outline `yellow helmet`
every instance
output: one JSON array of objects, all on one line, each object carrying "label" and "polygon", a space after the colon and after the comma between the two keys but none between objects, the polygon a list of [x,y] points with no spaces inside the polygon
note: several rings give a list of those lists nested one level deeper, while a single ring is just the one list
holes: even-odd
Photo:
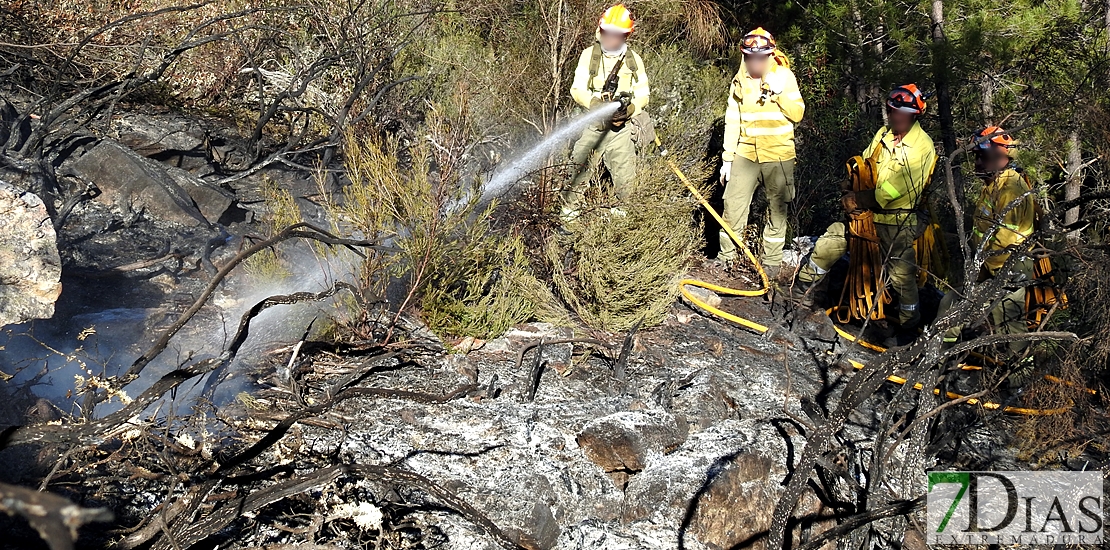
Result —
[{"label": "yellow helmet", "polygon": [[599,21],[599,28],[606,31],[629,34],[634,30],[634,22],[628,9],[622,4],[617,4],[607,9],[602,15]]},{"label": "yellow helmet", "polygon": [[771,54],[775,50],[776,44],[772,34],[760,27],[746,34],[742,40],[742,52],[749,55],[766,54]]}]

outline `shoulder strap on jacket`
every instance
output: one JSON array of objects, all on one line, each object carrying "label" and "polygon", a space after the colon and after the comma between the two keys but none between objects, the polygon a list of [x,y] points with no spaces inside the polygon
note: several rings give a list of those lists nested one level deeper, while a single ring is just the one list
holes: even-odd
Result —
[{"label": "shoulder strap on jacket", "polygon": [[602,50],[599,43],[595,42],[591,48],[591,55],[589,67],[590,81],[591,88],[594,79],[597,76],[600,65],[602,54]]},{"label": "shoulder strap on jacket", "polygon": [[[603,53],[599,43],[595,42],[591,48],[589,67],[589,72],[590,76],[589,83],[589,88],[594,91],[593,85],[594,79],[598,76],[601,65],[601,61]],[[638,76],[639,68],[637,60],[637,55],[629,48],[624,57],[624,65],[632,72],[632,81],[638,81]]]}]

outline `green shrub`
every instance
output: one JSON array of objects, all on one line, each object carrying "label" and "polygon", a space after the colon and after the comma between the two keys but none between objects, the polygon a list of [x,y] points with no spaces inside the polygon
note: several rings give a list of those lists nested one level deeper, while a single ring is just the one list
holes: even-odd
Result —
[{"label": "green shrub", "polygon": [[[548,243],[546,251],[554,283],[560,296],[575,314],[589,327],[613,331],[626,331],[642,319],[642,327],[660,323],[678,294],[677,282],[686,272],[693,254],[701,245],[702,228],[693,218],[693,198],[660,157],[650,157],[642,161],[637,185],[629,201],[621,206],[623,215],[604,208],[588,208],[581,218],[568,226],[568,235],[555,234]],[[691,167],[689,175],[697,181],[706,177],[706,166],[698,164]]]}]

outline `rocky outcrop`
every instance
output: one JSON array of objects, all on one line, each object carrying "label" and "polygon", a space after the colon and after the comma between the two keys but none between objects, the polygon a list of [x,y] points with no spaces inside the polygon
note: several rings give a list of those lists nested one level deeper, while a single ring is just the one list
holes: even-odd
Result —
[{"label": "rocky outcrop", "polygon": [[[465,355],[447,355],[440,364],[418,372],[402,368],[374,375],[377,384],[443,395],[465,383],[479,386],[468,398],[429,404],[401,400],[353,399],[336,406],[335,415],[360,428],[346,435],[305,425],[303,456],[335,452],[355,462],[401,464],[447,487],[487,516],[526,549],[619,548],[637,550],[676,548],[714,550],[736,546],[760,548],[777,500],[805,438],[801,431],[782,419],[782,402],[789,382],[793,402],[800,395],[817,395],[825,383],[817,371],[797,368],[789,380],[782,366],[785,360],[801,365],[805,352],[724,328],[700,316],[683,324],[672,315],[661,329],[644,330],[629,361],[626,381],[614,379],[611,362],[576,346],[574,356],[546,357],[534,401],[529,399],[533,350],[519,368],[517,358],[521,345],[567,338],[569,330],[539,323],[525,324]],[[482,548],[480,532],[452,514],[425,519],[439,528],[449,541],[443,548]],[[794,511],[809,536],[828,528],[820,519],[821,504],[809,493]]]},{"label": "rocky outcrop", "polygon": [[685,421],[663,411],[623,411],[602,417],[588,423],[577,436],[577,442],[587,457],[608,472],[621,471],[635,473],[643,470],[651,457],[671,452],[684,442],[687,436],[688,427]]},{"label": "rocky outcrop", "polygon": [[129,115],[120,116],[113,126],[112,133],[120,143],[139,154],[166,164],[192,172],[201,171],[209,165],[207,148],[209,140],[206,130],[196,121],[184,117]]},{"label": "rocky outcrop", "polygon": [[4,221],[5,228],[0,234],[0,326],[33,320],[53,317],[55,303],[61,292],[61,263],[52,222],[42,201],[34,194],[22,191],[4,182],[0,182],[0,216]]},{"label": "rocky outcrop", "polygon": [[236,200],[233,194],[206,182],[184,170],[153,161],[112,140],[104,139],[89,151],[75,160],[68,168],[79,177],[96,185],[102,193],[97,200],[117,206],[126,218],[145,211],[151,218],[188,226],[202,225],[207,226],[217,222]]}]

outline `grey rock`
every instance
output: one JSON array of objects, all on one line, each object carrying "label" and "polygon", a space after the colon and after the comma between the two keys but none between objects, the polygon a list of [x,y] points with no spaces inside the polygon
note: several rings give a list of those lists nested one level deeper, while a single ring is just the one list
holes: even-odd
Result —
[{"label": "grey rock", "polygon": [[165,166],[146,158],[114,141],[105,139],[66,167],[79,176],[97,185],[103,193],[97,200],[118,206],[126,215],[143,209],[154,219],[190,226],[212,224],[235,202],[235,197],[230,193],[211,185],[181,169]]},{"label": "grey rock", "polygon": [[4,231],[0,233],[0,326],[24,322],[33,319],[45,319],[53,316],[55,303],[61,292],[61,263],[53,225],[42,201],[34,194],[24,192],[4,182],[0,182],[0,215],[5,221]]},{"label": "grey rock", "polygon": [[694,297],[712,307],[720,307],[722,300],[720,296],[713,291],[692,285],[687,285],[686,290]]},{"label": "grey rock", "polygon": [[638,472],[644,469],[651,455],[671,452],[684,442],[688,432],[685,422],[680,423],[669,413],[657,411],[634,411],[620,412],[596,419],[585,426],[577,437],[577,442],[587,457],[608,472],[620,471]]},{"label": "grey rock", "polygon": [[113,130],[119,142],[139,154],[168,165],[190,171],[199,170],[208,166],[207,140],[206,131],[196,121],[181,117],[168,115],[128,114],[116,120]]}]

